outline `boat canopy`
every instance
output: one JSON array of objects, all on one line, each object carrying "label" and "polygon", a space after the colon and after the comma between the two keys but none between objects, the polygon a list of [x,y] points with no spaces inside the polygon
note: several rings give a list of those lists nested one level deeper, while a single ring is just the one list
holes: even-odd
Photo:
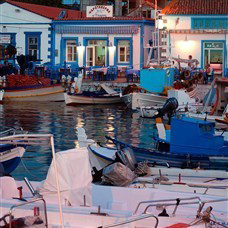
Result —
[{"label": "boat canopy", "polygon": [[109,94],[117,94],[117,92],[108,86],[104,84],[101,84],[101,87]]},{"label": "boat canopy", "polygon": [[[56,153],[56,165],[58,172],[59,187],[61,194],[61,198],[63,205],[67,201],[73,206],[78,206],[83,205],[84,201],[84,195],[86,198],[86,204],[91,206],[92,202],[92,196],[91,185],[92,179],[91,170],[89,162],[89,158],[88,151],[86,147],[82,148],[72,149]],[[46,179],[43,183],[39,191],[45,198],[45,195],[53,194],[57,193],[57,188],[55,176],[56,175],[55,170],[54,163],[52,160]]]}]

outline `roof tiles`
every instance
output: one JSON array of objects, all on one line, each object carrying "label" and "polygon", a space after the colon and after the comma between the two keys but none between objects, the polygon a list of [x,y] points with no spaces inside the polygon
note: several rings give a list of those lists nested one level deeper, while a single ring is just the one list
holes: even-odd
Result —
[{"label": "roof tiles", "polygon": [[58,16],[62,10],[66,10],[66,15],[65,19],[74,20],[83,17],[84,14],[81,12],[77,10],[72,10],[61,8],[47,6],[35,4],[20,2],[8,0],[5,0],[5,2],[7,2],[11,4],[21,8],[37,14],[50,19],[58,19]]},{"label": "roof tiles", "polygon": [[170,15],[207,15],[228,15],[228,0],[172,0],[162,11],[163,14]]}]

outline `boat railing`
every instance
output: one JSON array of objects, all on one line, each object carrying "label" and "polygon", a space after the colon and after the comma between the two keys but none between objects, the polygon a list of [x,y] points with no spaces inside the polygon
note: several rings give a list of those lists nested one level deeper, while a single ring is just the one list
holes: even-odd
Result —
[{"label": "boat railing", "polygon": [[17,132],[18,131],[21,133],[28,133],[24,131],[23,128],[11,128],[9,129],[8,129],[4,131],[0,132],[0,136],[15,135]]},{"label": "boat railing", "polygon": [[158,226],[159,221],[157,216],[156,216],[152,214],[144,214],[140,215],[136,217],[131,218],[124,221],[118,222],[116,222],[112,224],[101,226],[97,227],[100,228],[107,228],[116,227],[118,226],[127,224],[141,220],[143,220],[149,218],[154,218],[156,221],[155,226],[153,227],[157,228]]},{"label": "boat railing", "polygon": [[144,213],[146,213],[145,210],[146,212],[148,208],[154,206],[158,206],[158,203],[163,203],[162,205],[166,206],[168,201],[169,202],[176,201],[176,203],[172,203],[172,205],[176,205],[178,206],[182,200],[183,201],[195,200],[197,199],[199,204],[201,204],[202,201],[201,201],[200,197],[188,197],[186,198],[181,198],[169,199],[155,200],[143,201],[139,202],[134,212],[134,214],[136,214],[140,206],[144,204],[149,204],[144,211]]},{"label": "boat railing", "polygon": [[[174,216],[176,212],[178,206],[183,205],[189,205],[198,204],[199,206],[198,208],[196,217],[200,217],[200,214],[205,204],[218,202],[227,201],[228,201],[228,199],[227,198],[223,198],[214,200],[207,200],[203,201],[199,198],[201,197],[194,197],[190,198],[182,198],[172,199],[177,201],[175,202],[177,203],[171,203],[159,204],[159,205],[156,203],[147,205],[147,207],[145,208],[143,213],[146,214],[148,209],[152,207],[163,206],[165,208],[169,206],[175,206],[174,210],[172,214]],[[182,201],[194,199],[194,198],[199,200],[198,201],[184,202],[180,202]],[[168,201],[162,200],[159,201],[163,202],[172,201],[170,200],[166,200]]]},{"label": "boat railing", "polygon": [[[46,206],[46,201],[42,198],[35,198],[29,201],[25,202],[23,202],[23,203],[11,206],[11,207],[8,214],[9,216],[9,228],[10,228],[14,227],[12,225],[14,216],[13,218],[13,212],[16,208],[25,206],[26,205],[33,204],[39,201],[42,201],[43,202],[44,214],[44,227],[48,227],[47,211]],[[39,215],[39,210],[37,212]],[[34,207],[34,211],[35,213],[35,209]]]}]

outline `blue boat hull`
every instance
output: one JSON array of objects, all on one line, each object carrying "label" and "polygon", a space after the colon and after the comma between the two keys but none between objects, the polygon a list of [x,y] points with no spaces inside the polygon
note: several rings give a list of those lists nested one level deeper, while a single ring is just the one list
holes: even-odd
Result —
[{"label": "blue boat hull", "polygon": [[226,156],[221,156],[215,155],[217,156],[200,155],[178,154],[167,152],[161,152],[155,149],[152,149],[140,148],[132,146],[118,140],[107,137],[107,138],[113,140],[114,144],[118,144],[122,147],[129,147],[134,151],[136,158],[137,162],[147,161],[152,165],[157,165],[174,167],[179,168],[196,168],[207,169],[224,170],[228,171],[228,155]]},{"label": "blue boat hull", "polygon": [[[21,161],[21,157],[19,156],[11,156],[11,158],[7,160],[4,160],[1,162],[0,163],[4,170],[3,171],[4,175],[7,175],[14,171],[17,167]],[[4,156],[5,153],[10,154],[12,149],[17,148],[17,146],[13,145],[5,144],[1,144],[0,147],[0,155]],[[19,146],[24,148],[27,146],[25,145],[21,145]]]},{"label": "blue boat hull", "polygon": [[21,158],[19,157],[15,157],[15,158],[5,161],[1,163],[4,169],[5,174],[9,174],[15,170],[19,164],[21,160]]}]

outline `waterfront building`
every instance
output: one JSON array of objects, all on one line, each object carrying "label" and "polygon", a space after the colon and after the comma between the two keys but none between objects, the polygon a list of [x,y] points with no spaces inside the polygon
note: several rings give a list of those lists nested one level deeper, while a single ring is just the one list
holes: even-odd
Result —
[{"label": "waterfront building", "polygon": [[94,67],[99,66],[107,66],[130,67],[136,69],[142,68],[147,54],[144,50],[144,44],[149,42],[151,31],[154,25],[153,21],[140,18],[129,18],[125,17],[121,18],[108,17],[104,18],[100,17],[90,18],[88,17],[76,20],[54,20],[52,26],[53,26],[52,35],[53,39],[52,46],[52,65],[60,64],[61,65],[65,62],[68,64],[75,62],[77,62],[79,66],[90,66]]},{"label": "waterfront building", "polygon": [[[17,48],[17,55],[21,54],[28,55],[35,55],[41,64],[50,62],[51,66],[68,64],[80,66],[89,66],[93,67],[100,66],[109,66],[130,67],[136,69],[143,67],[147,52],[144,51],[144,44],[149,42],[151,32],[154,26],[154,21],[149,19],[130,17],[113,17],[113,6],[91,6],[88,10],[86,16],[79,11],[58,8],[7,0],[1,4],[1,24],[2,30],[0,42],[2,50],[2,59],[4,59],[5,48],[10,44]],[[16,62],[14,57],[13,62]]]},{"label": "waterfront building", "polygon": [[[6,52],[7,46],[11,44],[12,46],[16,47],[17,51],[17,55],[22,54],[35,56],[39,60],[38,63],[43,63],[51,61],[51,42],[52,44],[51,29],[52,21],[65,12],[64,9],[59,8],[40,5],[19,2],[7,0],[0,4],[1,9],[0,14],[1,21],[0,22],[1,27],[0,28],[0,57],[2,64],[6,59],[10,62],[16,63],[15,56],[8,57]],[[81,12],[73,10],[67,10],[66,18],[77,19],[75,18],[81,17]]]},{"label": "waterfront building", "polygon": [[227,54],[228,40],[228,0],[220,0],[218,3],[213,0],[177,0],[173,1],[162,10],[162,28],[168,31],[168,35],[166,41],[169,45],[171,49],[166,49],[163,55],[187,59],[190,54],[193,58],[199,60],[199,67],[205,68],[207,64],[210,64],[217,74],[228,77],[228,58]]}]

